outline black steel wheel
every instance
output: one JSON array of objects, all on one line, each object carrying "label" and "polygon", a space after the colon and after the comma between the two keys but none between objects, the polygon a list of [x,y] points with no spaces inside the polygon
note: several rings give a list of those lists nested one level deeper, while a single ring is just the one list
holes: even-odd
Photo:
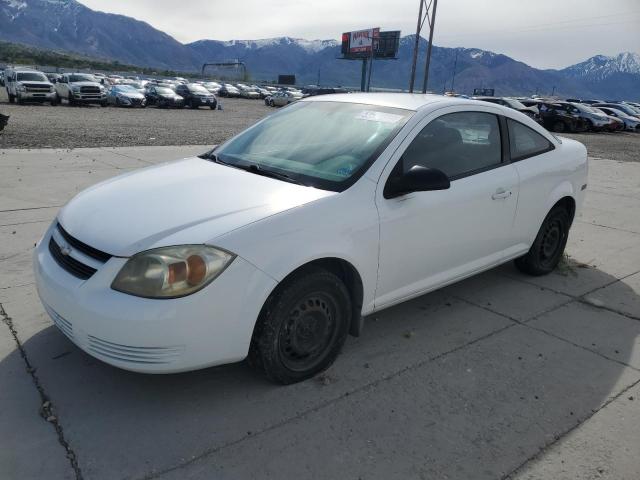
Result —
[{"label": "black steel wheel", "polygon": [[249,363],[265,372],[268,378],[277,383],[287,384],[301,381],[311,377],[330,366],[340,352],[346,338],[351,320],[351,300],[348,290],[340,279],[332,273],[316,267],[311,267],[294,274],[279,285],[266,303],[254,330],[249,355]]},{"label": "black steel wheel", "polygon": [[549,212],[544,221],[532,246],[527,254],[515,260],[515,264],[519,270],[530,275],[537,276],[548,274],[555,269],[562,257],[568,239],[568,235],[571,222],[570,213],[564,205],[558,205]]}]

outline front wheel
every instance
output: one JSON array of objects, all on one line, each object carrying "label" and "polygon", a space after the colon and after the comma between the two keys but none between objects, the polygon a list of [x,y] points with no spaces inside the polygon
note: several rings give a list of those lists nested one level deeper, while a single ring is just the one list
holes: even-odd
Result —
[{"label": "front wheel", "polygon": [[289,384],[305,380],[326,369],[334,362],[344,343],[348,332],[352,314],[351,299],[348,290],[339,278],[326,270],[314,267],[306,269],[294,275],[279,286],[266,303],[261,313],[252,338],[249,356],[249,364],[264,371],[267,377],[276,383]]},{"label": "front wheel", "polygon": [[527,254],[515,260],[515,264],[518,269],[524,273],[535,276],[546,275],[555,269],[559,262],[563,254],[568,239],[568,235],[571,222],[570,214],[565,207],[561,205],[557,205],[549,212],[542,225],[532,246]]},{"label": "front wheel", "polygon": [[10,103],[14,103],[15,101],[15,96],[11,94],[8,93],[9,104]]},{"label": "front wheel", "polygon": [[556,121],[553,125],[553,131],[557,133],[561,133],[565,131],[566,127],[564,122],[560,121]]}]

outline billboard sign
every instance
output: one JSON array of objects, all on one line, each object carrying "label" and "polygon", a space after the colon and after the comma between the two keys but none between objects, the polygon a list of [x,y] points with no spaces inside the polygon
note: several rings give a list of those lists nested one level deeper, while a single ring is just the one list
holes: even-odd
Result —
[{"label": "billboard sign", "polygon": [[476,96],[488,96],[493,97],[495,93],[495,89],[485,88],[474,88],[473,95]]},{"label": "billboard sign", "polygon": [[364,57],[370,55],[375,43],[379,37],[380,29],[378,28],[373,28],[371,29],[363,30],[343,33],[342,38],[342,54],[349,57]]}]

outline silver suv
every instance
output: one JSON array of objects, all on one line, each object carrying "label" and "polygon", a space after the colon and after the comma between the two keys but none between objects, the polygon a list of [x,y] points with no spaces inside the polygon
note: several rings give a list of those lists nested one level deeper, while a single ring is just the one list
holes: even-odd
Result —
[{"label": "silver suv", "polygon": [[16,101],[20,104],[28,102],[49,102],[53,105],[57,105],[57,96],[53,85],[48,79],[44,73],[33,70],[12,69],[5,72],[5,85],[10,104]]},{"label": "silver suv", "polygon": [[57,81],[55,88],[59,99],[66,99],[71,106],[78,104],[98,104],[103,106],[107,106],[107,92],[103,85],[91,74],[77,73],[66,73]]}]

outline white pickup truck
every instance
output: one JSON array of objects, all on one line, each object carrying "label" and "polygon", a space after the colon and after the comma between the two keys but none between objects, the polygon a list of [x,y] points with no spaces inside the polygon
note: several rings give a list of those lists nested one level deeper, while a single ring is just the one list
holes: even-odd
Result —
[{"label": "white pickup truck", "polygon": [[107,91],[93,75],[81,73],[66,73],[55,83],[55,88],[58,98],[66,100],[70,106],[81,104],[98,104],[103,106],[107,106]]}]

